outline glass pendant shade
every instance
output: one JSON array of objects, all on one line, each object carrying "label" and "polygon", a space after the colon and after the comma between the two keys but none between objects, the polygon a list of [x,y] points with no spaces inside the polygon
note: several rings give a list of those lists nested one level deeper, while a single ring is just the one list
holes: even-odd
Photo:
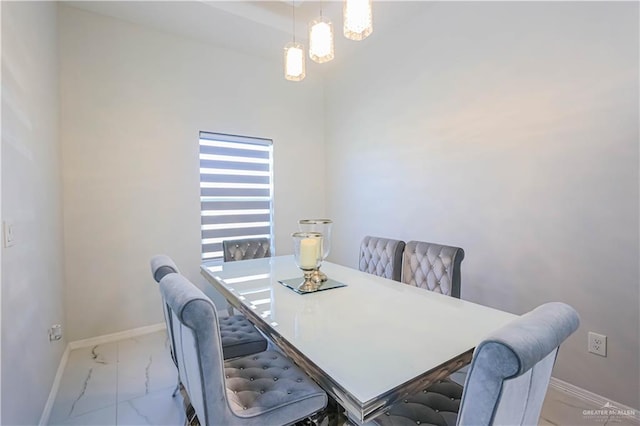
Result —
[{"label": "glass pendant shade", "polygon": [[344,23],[343,32],[345,37],[349,39],[358,41],[364,39],[373,32],[372,7],[372,0],[344,0],[343,15]]},{"label": "glass pendant shade", "polygon": [[327,19],[321,16],[309,23],[309,55],[312,60],[318,63],[328,62],[334,58],[334,40],[332,23]]},{"label": "glass pendant shade", "polygon": [[292,81],[300,81],[304,79],[306,74],[305,67],[305,58],[304,47],[302,44],[295,42],[289,42],[284,49],[284,61],[285,79]]}]

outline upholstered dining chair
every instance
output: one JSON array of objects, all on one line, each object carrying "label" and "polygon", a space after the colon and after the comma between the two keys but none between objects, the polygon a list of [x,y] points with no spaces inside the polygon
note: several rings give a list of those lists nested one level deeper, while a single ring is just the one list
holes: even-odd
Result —
[{"label": "upholstered dining chair", "polygon": [[289,359],[279,352],[267,351],[227,361],[223,359],[217,312],[211,301],[194,285],[180,274],[168,274],[160,282],[161,294],[169,309],[177,348],[178,368],[181,380],[198,417],[201,425],[290,425],[323,409],[327,403],[327,394]]},{"label": "upholstered dining chair", "polygon": [[563,303],[553,302],[542,305],[514,320],[484,339],[474,351],[472,362],[464,387],[449,380],[443,380],[418,393],[408,396],[402,401],[392,406],[389,411],[374,420],[377,425],[383,426],[416,424],[449,426],[454,425],[486,426],[491,425],[537,425],[559,347],[579,326],[579,316],[573,308]]},{"label": "upholstered dining chair", "polygon": [[[239,314],[219,319],[219,324],[224,358],[228,359],[247,355],[263,351],[267,348],[267,340],[243,315]],[[156,255],[151,260],[151,268],[153,277],[158,283],[167,275],[172,273],[179,274],[179,270],[174,262],[169,256],[163,255]],[[175,340],[172,333],[171,322],[171,318],[168,314],[167,306],[163,302],[163,307],[169,340],[171,344],[172,356],[175,363]]]},{"label": "upholstered dining chair", "polygon": [[223,242],[223,258],[224,262],[270,257],[271,255],[269,238],[246,238],[248,239],[225,240]]},{"label": "upholstered dining chair", "polygon": [[[270,238],[245,238],[245,239],[223,240],[223,258],[224,262],[236,261],[253,259],[271,257],[270,242]],[[234,315],[234,309],[232,305],[228,304],[227,309],[229,317]]]},{"label": "upholstered dining chair", "polygon": [[405,245],[405,241],[384,238],[371,236],[365,236],[360,245],[359,262],[359,270],[364,272],[398,281],[401,279],[401,273],[402,255]]},{"label": "upholstered dining chair", "polygon": [[461,282],[461,275],[460,266],[465,254],[462,248],[418,241],[409,241],[406,245],[404,252],[402,265],[402,282],[411,285],[458,298],[460,298]]}]

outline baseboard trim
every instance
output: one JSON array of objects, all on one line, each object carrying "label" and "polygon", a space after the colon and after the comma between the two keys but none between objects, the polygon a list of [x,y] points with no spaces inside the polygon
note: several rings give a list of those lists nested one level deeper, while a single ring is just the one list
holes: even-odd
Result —
[{"label": "baseboard trim", "polygon": [[103,344],[147,334],[159,331],[166,329],[165,322],[137,328],[90,338],[78,340],[68,343],[71,350]]},{"label": "baseboard trim", "polygon": [[551,377],[549,386],[557,391],[568,395],[578,399],[590,405],[595,409],[602,409],[606,404],[610,404],[621,410],[634,412],[634,416],[629,416],[629,418],[634,420],[640,425],[640,410],[625,405],[609,399],[554,377]]},{"label": "baseboard trim", "polygon": [[39,422],[39,426],[44,426],[48,424],[50,415],[54,404],[64,371],[66,367],[69,356],[70,350],[70,344],[67,344],[60,361],[49,395],[44,408]]}]

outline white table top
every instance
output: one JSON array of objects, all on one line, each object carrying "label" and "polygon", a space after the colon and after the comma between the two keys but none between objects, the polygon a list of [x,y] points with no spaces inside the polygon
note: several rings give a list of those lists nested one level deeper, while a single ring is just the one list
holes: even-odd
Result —
[{"label": "white table top", "polygon": [[332,279],[345,283],[345,287],[301,295],[282,285],[278,280],[300,277],[302,282],[302,272],[296,267],[292,255],[219,264],[207,263],[202,264],[202,273],[219,291],[262,329],[302,355],[333,389],[326,390],[341,398],[346,391],[353,403],[344,407],[360,421],[365,421],[375,408],[379,415],[380,401],[384,404],[390,403],[389,392],[470,351],[489,333],[513,319],[515,315],[379,277],[335,264],[324,262],[321,269]]}]

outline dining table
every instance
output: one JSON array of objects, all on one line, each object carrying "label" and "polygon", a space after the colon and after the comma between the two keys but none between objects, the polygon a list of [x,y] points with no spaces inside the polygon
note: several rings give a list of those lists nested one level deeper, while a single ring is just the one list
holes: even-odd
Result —
[{"label": "dining table", "polygon": [[201,272],[210,284],[236,309],[243,314],[285,354],[291,358],[341,406],[351,422],[362,424],[382,414],[407,395],[421,390],[442,379],[471,362],[474,348],[490,333],[514,319],[516,315],[486,306],[419,288],[330,262],[323,262],[321,268],[330,281],[320,286],[319,291],[299,294],[291,283],[303,282],[302,271],[297,267],[292,255],[230,262],[206,261],[201,265]]}]

